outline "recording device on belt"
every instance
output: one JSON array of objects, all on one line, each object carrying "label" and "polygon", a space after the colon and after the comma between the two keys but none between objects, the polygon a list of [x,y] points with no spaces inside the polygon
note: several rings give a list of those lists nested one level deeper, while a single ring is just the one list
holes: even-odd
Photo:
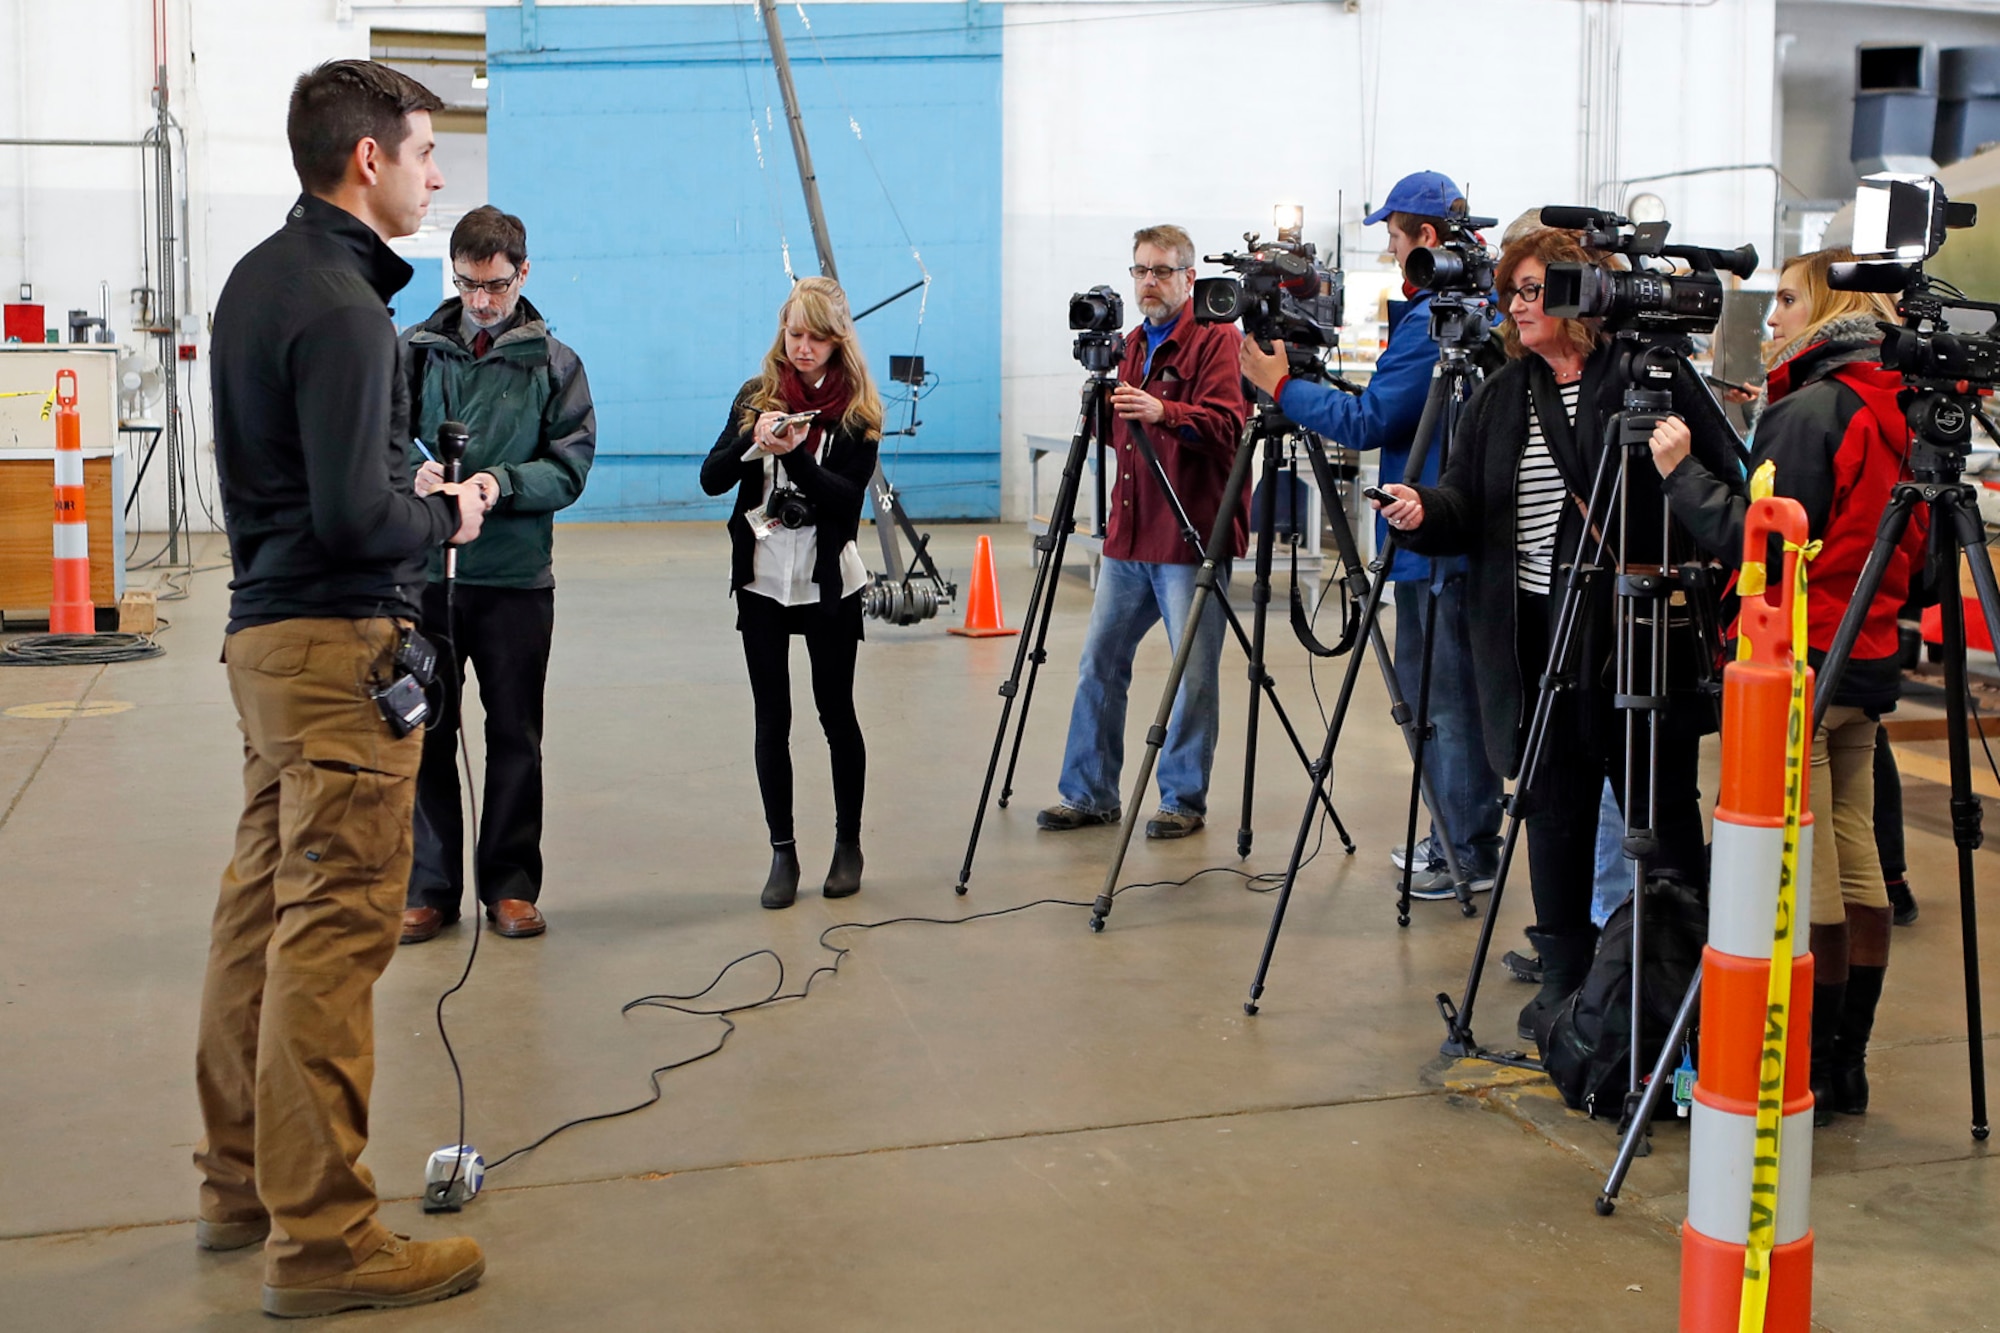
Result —
[{"label": "recording device on belt", "polygon": [[370,693],[395,736],[401,739],[426,724],[433,715],[426,692],[435,679],[438,654],[434,645],[413,627],[405,626],[401,631],[393,660],[393,675],[390,683]]}]

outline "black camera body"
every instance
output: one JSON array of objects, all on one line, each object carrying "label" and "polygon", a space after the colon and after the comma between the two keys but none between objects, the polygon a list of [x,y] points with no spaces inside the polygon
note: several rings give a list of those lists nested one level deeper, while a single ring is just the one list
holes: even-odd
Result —
[{"label": "black camera body", "polygon": [[1095,376],[1107,376],[1117,369],[1122,356],[1122,331],[1124,320],[1124,303],[1121,294],[1108,284],[1098,284],[1081,293],[1073,294],[1069,302],[1068,327],[1078,333],[1073,348],[1073,357]]},{"label": "black camera body", "polygon": [[807,497],[797,488],[787,485],[775,486],[765,506],[765,512],[777,520],[782,527],[794,530],[813,525],[816,521],[816,511]]},{"label": "black camera body", "polygon": [[[1625,272],[1596,265],[1568,262],[1548,264],[1542,304],[1548,315],[1566,319],[1596,318],[1611,332],[1629,330],[1662,335],[1710,334],[1723,313],[1723,288],[1718,270],[1746,278],[1756,271],[1758,257],[1755,247],[1747,244],[1732,250],[1666,243],[1671,224],[1664,221],[1634,224],[1621,215],[1589,207],[1546,206],[1540,211],[1543,225],[1583,231],[1582,244],[1588,249],[1626,257],[1633,267]],[[1674,271],[1667,261],[1687,263],[1689,272]]]},{"label": "black camera body", "polygon": [[1469,216],[1462,206],[1444,221],[1444,233],[1436,246],[1413,249],[1403,264],[1404,275],[1411,284],[1438,294],[1484,296],[1492,291],[1498,255],[1478,238],[1478,229],[1498,226],[1498,218]]},{"label": "black camera body", "polygon": [[1204,256],[1206,262],[1221,264],[1241,276],[1198,279],[1194,284],[1193,299],[1196,320],[1206,323],[1240,322],[1245,335],[1265,343],[1280,339],[1290,346],[1308,349],[1336,347],[1344,308],[1344,275],[1319,263],[1314,245],[1282,231],[1278,239],[1264,243],[1256,233],[1245,233],[1246,251]]}]

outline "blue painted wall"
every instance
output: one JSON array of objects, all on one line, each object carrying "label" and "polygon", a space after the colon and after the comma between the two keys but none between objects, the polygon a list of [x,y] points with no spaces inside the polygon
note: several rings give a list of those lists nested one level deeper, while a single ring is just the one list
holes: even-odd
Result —
[{"label": "blue painted wall", "polygon": [[433,312],[441,299],[439,295],[444,283],[443,259],[438,257],[408,258],[413,270],[412,279],[388,301],[398,329],[406,329],[420,322]]},{"label": "blue painted wall", "polygon": [[[489,184],[493,202],[524,217],[534,266],[527,293],[585,362],[597,404],[600,452],[583,499],[566,514],[578,520],[722,518],[727,502],[702,496],[696,475],[739,385],[753,374],[776,332],[776,313],[789,287],[779,251],[781,226],[800,276],[819,270],[761,24],[746,4],[488,10]],[[861,336],[897,428],[908,418],[887,381],[888,355],[919,352],[941,380],[919,405],[920,434],[884,440],[883,463],[916,517],[997,517],[999,505],[1001,6],[970,4],[843,4],[809,8],[810,35],[792,6],[780,12],[841,278],[857,312],[919,278],[897,212],[933,278],[919,344],[916,293],[861,321]],[[848,125],[850,111],[866,138],[866,153]]]}]

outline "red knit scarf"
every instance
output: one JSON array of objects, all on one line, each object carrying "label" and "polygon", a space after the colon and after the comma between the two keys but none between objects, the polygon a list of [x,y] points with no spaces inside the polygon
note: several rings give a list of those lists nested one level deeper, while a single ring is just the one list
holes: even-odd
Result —
[{"label": "red knit scarf", "polygon": [[788,410],[792,412],[812,411],[817,415],[815,425],[829,434],[838,427],[840,418],[850,404],[851,395],[845,375],[838,366],[830,366],[817,388],[808,386],[795,368],[788,361],[781,366],[779,392]]}]

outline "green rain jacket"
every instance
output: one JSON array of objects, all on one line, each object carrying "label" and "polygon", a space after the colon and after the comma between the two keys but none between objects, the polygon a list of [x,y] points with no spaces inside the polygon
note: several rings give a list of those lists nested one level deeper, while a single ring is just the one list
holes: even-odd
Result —
[{"label": "green rain jacket", "polygon": [[[441,422],[462,421],[470,434],[462,474],[490,473],[499,481],[500,499],[485,519],[480,537],[460,551],[457,578],[467,584],[519,588],[552,588],[552,515],[579,498],[595,455],[596,419],[584,367],[575,352],[551,335],[541,314],[523,297],[518,322],[495,340],[478,360],[461,339],[462,301],[453,297],[403,336],[411,394],[413,434],[431,448]],[[428,574],[432,582],[442,579],[442,556],[433,553]],[[423,460],[412,450],[413,465]]]}]

